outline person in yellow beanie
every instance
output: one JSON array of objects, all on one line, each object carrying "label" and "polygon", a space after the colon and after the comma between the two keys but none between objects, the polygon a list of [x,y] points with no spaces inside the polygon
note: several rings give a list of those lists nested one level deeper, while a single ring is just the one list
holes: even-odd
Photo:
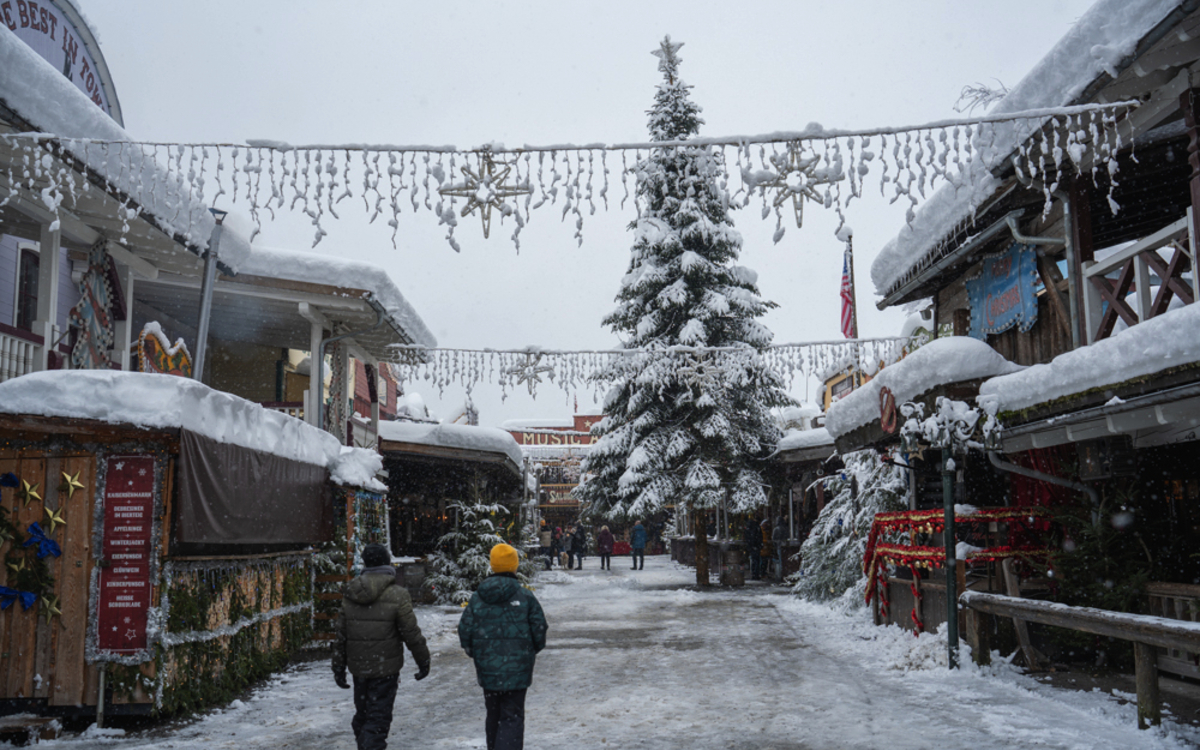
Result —
[{"label": "person in yellow beanie", "polygon": [[532,593],[521,585],[516,573],[520,561],[518,551],[509,544],[497,544],[490,551],[491,575],[482,582],[463,612],[458,628],[460,643],[467,655],[474,660],[479,685],[484,689],[486,745],[489,750],[519,750],[523,748],[524,728],[524,707],[527,688],[531,683],[536,656],[545,646],[548,627],[541,605]]}]

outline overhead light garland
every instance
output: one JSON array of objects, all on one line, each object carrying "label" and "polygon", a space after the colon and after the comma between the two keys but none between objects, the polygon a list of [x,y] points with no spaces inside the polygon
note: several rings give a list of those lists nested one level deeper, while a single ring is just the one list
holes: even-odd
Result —
[{"label": "overhead light garland", "polygon": [[772,345],[761,352],[749,347],[715,347],[669,346],[655,348],[594,350],[553,350],[534,347],[513,350],[430,348],[414,345],[393,346],[392,367],[398,378],[409,384],[422,383],[441,392],[448,387],[458,385],[469,391],[482,384],[498,385],[506,398],[509,391],[523,385],[534,397],[544,378],[566,394],[589,389],[597,396],[610,386],[597,373],[619,373],[618,363],[631,361],[641,355],[665,356],[678,359],[678,370],[686,375],[689,382],[710,383],[735,375],[749,359],[760,359],[790,387],[798,376],[823,378],[837,371],[895,361],[915,339],[908,337],[886,337]]},{"label": "overhead light garland", "polygon": [[[332,144],[295,145],[271,140],[251,140],[244,144],[101,141],[34,133],[0,134],[0,142],[18,154],[0,174],[0,207],[20,193],[32,194],[57,215],[92,187],[76,175],[84,170],[97,185],[122,197],[124,230],[141,214],[176,235],[203,246],[207,239],[198,229],[207,218],[206,206],[218,202],[245,206],[255,223],[279,210],[299,211],[314,225],[314,247],[326,233],[325,224],[346,198],[360,198],[371,221],[386,215],[395,243],[401,212],[429,210],[448,226],[447,241],[456,249],[456,218],[479,212],[485,237],[490,236],[493,211],[516,224],[511,239],[519,249],[519,234],[534,210],[548,204],[560,206],[562,219],[573,216],[576,240],[582,244],[584,216],[609,207],[611,182],[621,184],[621,207],[636,192],[637,164],[657,149],[710,149],[725,163],[723,185],[733,205],[745,206],[761,196],[764,217],[776,214],[776,243],[783,237],[782,206],[791,198],[797,225],[802,221],[804,200],[841,212],[863,192],[873,172],[885,199],[908,201],[910,222],[917,203],[942,182],[961,187],[978,184],[988,173],[1011,165],[1021,177],[1040,181],[1048,203],[1064,170],[1116,173],[1116,155],[1122,145],[1117,123],[1138,105],[1137,101],[1043,109],[934,122],[922,125],[856,130],[828,130],[814,124],[802,131],[657,142],[505,147],[494,143],[481,147]],[[610,168],[608,156],[620,154],[620,169]]]}]

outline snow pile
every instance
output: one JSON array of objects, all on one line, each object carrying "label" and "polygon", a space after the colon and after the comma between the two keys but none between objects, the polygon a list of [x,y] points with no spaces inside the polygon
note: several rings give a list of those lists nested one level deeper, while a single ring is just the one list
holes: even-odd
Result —
[{"label": "snow pile", "polygon": [[336,464],[342,446],[334,436],[283,413],[269,410],[240,397],[213,389],[195,380],[169,375],[132,372],[90,370],[60,371],[32,373],[0,383],[0,413],[87,419],[159,429],[185,429],[213,440],[267,453],[284,458],[325,467]]},{"label": "snow pile", "polygon": [[999,412],[1018,410],[1095,388],[1113,385],[1182,365],[1200,363],[1200,304],[1192,304],[1148,320],[1101,341],[1060,355],[1047,364],[1035,365],[1024,370],[985,381],[980,388],[979,402],[993,401]]},{"label": "snow pile", "polygon": [[826,445],[832,446],[834,441],[827,428],[822,427],[810,430],[789,430],[779,441],[776,449],[777,453],[804,448],[809,448]]},{"label": "snow pile", "polygon": [[222,231],[218,247],[218,256],[220,261],[236,273],[240,271],[242,265],[252,253],[252,241],[258,230],[255,222],[249,217],[237,211],[228,211],[222,220]]},{"label": "snow pile", "polygon": [[453,424],[426,424],[406,422],[380,422],[379,427],[379,438],[383,440],[504,454],[518,467],[523,466],[523,457],[519,445],[508,432],[494,428]]},{"label": "snow pile", "polygon": [[972,337],[941,337],[919,348],[902,360],[881,370],[877,376],[830,407],[826,419],[826,428],[835,439],[880,418],[880,390],[886,386],[893,394],[897,407],[941,385],[1012,373],[1023,368],[1010,362],[985,343]]},{"label": "snow pile", "polygon": [[437,346],[437,341],[420,317],[403,296],[385,270],[373,264],[313,253],[255,247],[246,259],[239,266],[239,271],[246,274],[314,283],[368,291],[384,308],[392,319],[415,344],[431,348]]},{"label": "snow pile", "polygon": [[574,429],[574,420],[571,418],[562,418],[560,419],[548,418],[546,419],[510,419],[503,422],[500,428],[509,431],[523,431],[529,429]]},{"label": "snow pile", "polygon": [[[1106,73],[1116,76],[1115,64],[1135,51],[1137,43],[1178,5],[1178,0],[1100,0],[1087,11],[1076,24],[1050,51],[988,114],[995,115],[1072,104],[1097,77]],[[915,265],[928,255],[937,243],[964,221],[994,192],[1000,182],[983,170],[977,170],[978,181],[963,190],[951,184],[942,187],[923,205],[914,218],[881,252],[871,267],[871,275],[877,294],[884,295]],[[995,146],[979,151],[983,167],[989,170],[1001,164],[1023,140],[1040,127],[1037,120],[996,125]]]},{"label": "snow pile", "polygon": [[388,487],[375,477],[383,470],[382,456],[376,451],[357,447],[343,446],[338,457],[329,468],[332,481],[340,485],[358,487],[377,492],[386,492]]},{"label": "snow pile", "polygon": [[[171,175],[152,157],[137,149],[99,144],[87,140],[132,141],[131,136],[73,84],[4,25],[0,24],[0,92],[0,100],[21,117],[40,129],[53,135],[84,140],[63,142],[64,147],[104,177],[114,190],[129,196],[139,206],[150,214],[149,219],[169,234],[182,236],[195,249],[206,249],[215,222],[201,196],[193,195],[190,184],[179,175]],[[45,152],[35,148],[29,154],[39,157]],[[65,192],[73,189],[63,183],[58,190]],[[62,178],[51,176],[54,183]]]}]

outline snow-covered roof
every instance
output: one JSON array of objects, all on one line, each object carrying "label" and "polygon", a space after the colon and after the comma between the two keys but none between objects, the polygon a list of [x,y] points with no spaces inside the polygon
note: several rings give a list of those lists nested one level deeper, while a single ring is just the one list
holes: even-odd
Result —
[{"label": "snow-covered roof", "polygon": [[336,461],[330,468],[332,481],[340,485],[358,487],[378,492],[386,492],[388,487],[375,476],[383,469],[382,456],[376,451],[358,447],[342,446]]},{"label": "snow-covered roof", "polygon": [[1148,320],[1088,346],[1063,353],[1046,364],[1035,365],[1021,371],[989,379],[980,386],[979,402],[995,401],[999,411],[1019,410],[1092,389],[1114,385],[1183,365],[1200,363],[1200,304],[1191,304]]},{"label": "snow-covered roof", "polygon": [[[1101,75],[1107,73],[1116,78],[1116,64],[1135,51],[1138,43],[1179,4],[1181,0],[1098,0],[1048,53],[988,114],[993,115],[1070,105]],[[903,227],[897,236],[884,247],[871,267],[871,277],[878,295],[885,295],[944,238],[971,217],[973,211],[992,195],[1000,182],[982,169],[983,177],[972,185],[959,188],[946,183],[917,211],[912,223]],[[976,150],[977,157],[985,160],[980,164],[989,170],[999,165],[1039,124],[1036,120],[996,125],[996,148]]]},{"label": "snow-covered roof", "polygon": [[383,440],[502,454],[508,457],[518,467],[522,467],[523,455],[519,445],[508,432],[496,428],[451,424],[427,424],[407,422],[389,421],[379,423],[379,438]]},{"label": "snow-covered roof", "polygon": [[238,268],[239,273],[368,291],[384,308],[395,324],[417,344],[428,347],[436,347],[438,343],[421,318],[407,301],[384,269],[374,264],[319,254],[289,250],[272,249],[255,246]]},{"label": "snow-covered roof", "polygon": [[958,336],[936,339],[914,351],[902,360],[883,369],[870,381],[829,407],[826,417],[826,428],[835,439],[880,418],[880,392],[885,386],[891,391],[898,406],[940,386],[1015,372],[1023,368],[1010,362],[985,343],[974,338]]},{"label": "snow-covered roof", "polygon": [[[73,84],[4,25],[0,25],[0,99],[19,116],[42,132],[69,138],[103,141],[133,141],[132,137]],[[169,234],[181,236],[194,248],[205,249],[215,222],[207,207],[192,194],[186,180],[173,180],[155,159],[144,155],[137,149],[74,141],[64,144],[74,155],[105,178],[115,189],[129,196],[148,213],[151,221]]]},{"label": "snow-covered roof", "polygon": [[779,441],[776,449],[776,453],[805,448],[809,448],[828,445],[833,446],[834,438],[825,427],[808,430],[789,430]]},{"label": "snow-covered roof", "polygon": [[184,429],[222,443],[231,444],[318,466],[336,467],[342,447],[335,437],[302,421],[228,393],[213,389],[193,379],[161,374],[99,370],[59,370],[32,373],[0,383],[0,413],[87,419],[154,429]]}]

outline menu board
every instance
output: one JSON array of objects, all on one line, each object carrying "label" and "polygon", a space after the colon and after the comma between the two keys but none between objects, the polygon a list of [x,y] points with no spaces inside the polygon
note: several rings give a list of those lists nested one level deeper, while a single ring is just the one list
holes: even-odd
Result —
[{"label": "menu board", "polygon": [[136,653],[147,648],[147,625],[151,596],[150,564],[154,510],[154,457],[145,455],[113,456],[109,458],[104,493],[102,564],[99,580],[98,650],[116,654]]}]

